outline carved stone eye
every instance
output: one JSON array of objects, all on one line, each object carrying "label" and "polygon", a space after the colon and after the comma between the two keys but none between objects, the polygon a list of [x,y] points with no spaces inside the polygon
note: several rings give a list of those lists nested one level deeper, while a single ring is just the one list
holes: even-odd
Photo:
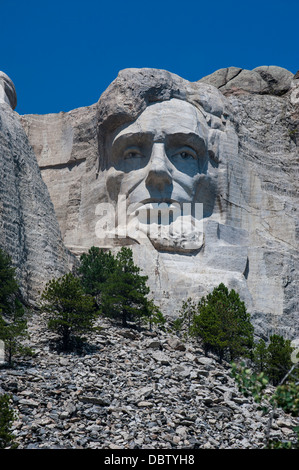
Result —
[{"label": "carved stone eye", "polygon": [[126,156],[126,158],[136,158],[134,157],[141,155],[136,152],[129,152]]},{"label": "carved stone eye", "polygon": [[191,159],[191,158],[193,159],[194,157],[191,153],[185,152],[181,152],[180,155],[183,159]]},{"label": "carved stone eye", "polygon": [[142,157],[142,155],[140,151],[136,150],[129,150],[124,153],[124,158],[127,159],[131,159],[138,158]]}]

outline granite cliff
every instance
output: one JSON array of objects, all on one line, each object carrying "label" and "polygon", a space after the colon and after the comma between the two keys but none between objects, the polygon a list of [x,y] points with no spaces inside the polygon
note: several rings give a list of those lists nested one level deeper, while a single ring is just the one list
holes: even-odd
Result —
[{"label": "granite cliff", "polygon": [[12,83],[6,75],[0,73],[0,89],[3,93],[0,99],[0,245],[12,258],[16,270],[24,300],[29,303],[35,303],[39,291],[47,280],[65,273],[72,266],[72,256],[64,246],[59,226],[47,187],[42,178],[36,157],[20,122],[20,117],[13,109],[16,104],[16,94]]},{"label": "granite cliff", "polygon": [[[132,247],[136,261],[149,277],[152,293],[165,314],[176,315],[179,302],[189,296],[199,298],[221,282],[238,291],[251,313],[257,331],[262,337],[277,332],[293,339],[298,337],[298,153],[299,77],[282,68],[269,66],[248,70],[232,67],[220,70],[196,82],[191,83],[167,71],[150,69],[127,69],[122,71],[94,105],[56,114],[19,116],[6,102],[2,104],[1,146],[2,167],[14,180],[0,179],[6,184],[0,201],[7,209],[0,219],[6,227],[0,235],[22,269],[22,278],[28,292],[37,284],[69,267],[68,255],[62,243],[76,256],[94,245],[117,250],[120,245],[128,244]],[[124,170],[109,160],[109,135],[115,136],[137,122],[140,129],[152,125],[153,120],[146,110],[165,113],[162,105],[169,102],[179,116],[187,117],[185,103],[195,108],[205,144],[204,154],[205,164],[199,180],[198,201],[203,203],[203,240],[196,250],[181,250],[180,240],[168,245],[143,242],[130,238],[100,238],[97,233],[101,204],[114,201],[117,194],[125,195],[122,184],[124,175],[134,180],[141,170],[135,161],[131,171]],[[151,179],[151,186],[155,183],[160,192],[167,193],[166,180],[160,168]],[[4,204],[5,196],[16,202],[14,212],[8,212],[9,203]],[[16,185],[23,188],[24,195],[17,200]],[[190,175],[184,166],[184,182]],[[25,238],[24,231],[26,226],[32,227]],[[169,128],[171,132],[177,123],[171,122]]]}]

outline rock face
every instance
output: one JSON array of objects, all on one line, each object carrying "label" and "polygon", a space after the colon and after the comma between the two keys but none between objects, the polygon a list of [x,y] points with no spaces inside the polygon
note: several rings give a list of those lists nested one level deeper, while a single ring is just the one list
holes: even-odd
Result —
[{"label": "rock face", "polygon": [[17,104],[17,97],[15,88],[13,83],[9,77],[4,73],[0,71],[0,103],[7,103],[14,110]]},{"label": "rock face", "polygon": [[[199,298],[221,282],[238,291],[251,313],[257,332],[266,336],[275,332],[290,338],[298,338],[298,149],[299,81],[290,71],[277,67],[259,67],[251,71],[230,66],[192,83],[166,71],[150,69],[128,69],[121,72],[95,105],[55,115],[24,115],[20,119],[36,157],[55,208],[64,242],[76,255],[94,245],[115,249],[124,244],[132,246],[136,261],[148,276],[153,295],[165,314],[176,315],[180,301],[190,296]],[[193,210],[197,203],[202,209],[197,216],[187,210],[174,217],[175,210],[184,203]],[[139,204],[137,212],[128,213],[133,204]],[[176,221],[183,222],[183,231],[178,231]],[[164,212],[174,220],[163,221]],[[163,218],[154,220],[147,218],[154,215]]]},{"label": "rock face", "polygon": [[[214,84],[221,90],[231,104],[238,133],[238,157],[229,160],[229,190],[225,194],[230,206],[230,216],[234,226],[238,220],[249,233],[249,245],[247,283],[255,301],[255,311],[268,313],[269,323],[287,334],[288,326],[298,332],[298,269],[298,124],[299,98],[299,81],[288,71],[279,67],[257,67],[252,71],[240,70],[236,72],[235,68],[223,69],[208,77],[202,78],[202,82]],[[224,80],[219,80],[219,74]]]},{"label": "rock face", "polygon": [[4,74],[0,74],[0,246],[11,255],[14,264],[17,270],[17,274],[24,299],[28,302],[35,301],[39,291],[50,278],[60,275],[70,268],[72,257],[64,247],[59,226],[46,184],[42,179],[37,160],[22,126],[18,115],[12,108],[16,102],[16,97],[13,84],[5,77],[5,88],[2,80]]}]

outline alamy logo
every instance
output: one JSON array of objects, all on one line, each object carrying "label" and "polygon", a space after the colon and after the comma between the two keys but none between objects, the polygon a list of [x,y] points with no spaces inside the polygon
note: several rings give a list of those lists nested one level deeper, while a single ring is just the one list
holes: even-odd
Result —
[{"label": "alamy logo", "polygon": [[127,237],[138,238],[168,238],[185,239],[192,245],[196,238],[196,245],[202,241],[203,233],[203,203],[195,203],[159,202],[146,201],[127,205],[126,197],[119,195],[116,206],[110,203],[101,203],[96,206],[95,214],[98,218],[95,229],[96,236],[100,239],[113,238],[123,238]]}]

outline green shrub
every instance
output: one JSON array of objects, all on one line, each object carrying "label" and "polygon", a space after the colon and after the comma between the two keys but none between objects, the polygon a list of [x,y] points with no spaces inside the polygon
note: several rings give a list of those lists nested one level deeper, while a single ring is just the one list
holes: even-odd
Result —
[{"label": "green shrub", "polygon": [[11,427],[13,422],[15,418],[15,414],[10,405],[11,400],[9,395],[3,393],[0,397],[0,449],[3,449],[13,445],[14,437],[11,431]]},{"label": "green shrub", "polygon": [[240,392],[247,396],[252,396],[255,402],[259,404],[259,407],[264,413],[269,415],[269,419],[265,431],[265,447],[273,449],[292,448],[299,449],[299,426],[295,426],[293,430],[297,437],[296,441],[282,442],[270,439],[270,434],[275,412],[280,408],[294,417],[299,417],[299,383],[294,381],[294,372],[297,364],[293,364],[290,369],[281,380],[280,384],[276,388],[273,394],[270,396],[264,392],[269,382],[269,378],[262,372],[258,374],[250,369],[243,363],[239,365],[232,363],[232,368],[231,372],[238,386]]}]

